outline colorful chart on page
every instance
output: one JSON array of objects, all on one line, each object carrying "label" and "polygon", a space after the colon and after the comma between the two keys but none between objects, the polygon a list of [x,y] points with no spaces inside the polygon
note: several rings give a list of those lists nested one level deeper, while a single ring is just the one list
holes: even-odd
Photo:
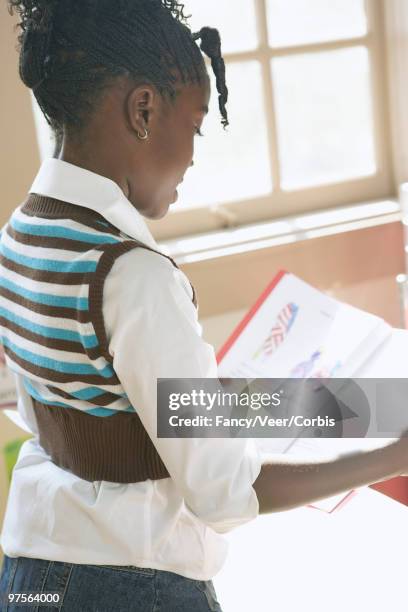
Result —
[{"label": "colorful chart on page", "polygon": [[258,359],[265,360],[273,354],[285,340],[288,334],[291,329],[299,311],[299,307],[295,303],[290,302],[280,311],[277,318],[268,335],[262,344],[252,357],[253,360]]},{"label": "colorful chart on page", "polygon": [[289,376],[291,378],[305,378],[309,377],[318,378],[329,378],[334,376],[340,369],[343,364],[339,359],[333,362],[325,362],[325,349],[322,347],[317,350],[313,351],[311,355],[305,360],[301,361],[290,371]]},{"label": "colorful chart on page", "polygon": [[377,317],[336,300],[321,292],[289,273],[279,273],[272,281],[235,329],[217,355],[220,376],[241,378],[286,377],[297,378],[314,377],[325,378],[352,375],[384,340],[390,332],[389,326]]}]

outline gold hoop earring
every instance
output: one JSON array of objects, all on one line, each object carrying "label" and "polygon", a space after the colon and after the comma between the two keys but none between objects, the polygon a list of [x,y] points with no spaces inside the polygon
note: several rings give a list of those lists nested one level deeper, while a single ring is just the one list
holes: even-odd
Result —
[{"label": "gold hoop earring", "polygon": [[143,136],[140,135],[139,131],[137,131],[137,135],[139,139],[144,140],[146,140],[148,137],[148,131],[145,127],[144,130],[145,132]]}]

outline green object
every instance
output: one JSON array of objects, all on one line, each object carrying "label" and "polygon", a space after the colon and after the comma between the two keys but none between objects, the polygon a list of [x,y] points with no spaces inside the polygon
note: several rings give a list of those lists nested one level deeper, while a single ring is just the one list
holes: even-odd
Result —
[{"label": "green object", "polygon": [[19,452],[21,447],[24,442],[33,436],[27,436],[22,438],[16,439],[7,443],[3,448],[8,479],[9,484],[11,482],[12,472],[18,457]]}]

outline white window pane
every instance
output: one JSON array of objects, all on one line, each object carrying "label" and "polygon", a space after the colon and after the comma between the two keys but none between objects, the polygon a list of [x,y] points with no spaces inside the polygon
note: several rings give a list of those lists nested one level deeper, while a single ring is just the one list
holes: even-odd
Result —
[{"label": "white window pane", "polygon": [[184,181],[179,190],[179,200],[175,206],[197,206],[244,199],[264,195],[272,190],[268,149],[267,135],[260,66],[257,61],[227,64],[227,80],[229,95],[227,106],[230,124],[225,131],[221,123],[221,117],[218,107],[218,93],[212,76],[212,92],[209,114],[204,121],[202,130],[204,137],[196,136],[195,141],[194,167],[188,169]]},{"label": "white window pane", "polygon": [[255,49],[258,45],[254,0],[233,0],[233,8],[230,0],[187,0],[183,3],[185,6],[184,14],[192,16],[189,22],[194,32],[200,30],[203,26],[215,27],[220,31],[223,53],[227,53],[251,50]]},{"label": "white window pane", "polygon": [[326,184],[373,174],[376,170],[373,119],[370,86],[370,71],[368,53],[365,46],[347,49],[277,58],[272,61],[272,75],[275,97],[282,185],[284,190],[317,184]]},{"label": "white window pane", "polygon": [[366,17],[363,0],[267,0],[268,16],[269,39],[271,46],[287,46],[349,38],[364,35],[367,30]]}]

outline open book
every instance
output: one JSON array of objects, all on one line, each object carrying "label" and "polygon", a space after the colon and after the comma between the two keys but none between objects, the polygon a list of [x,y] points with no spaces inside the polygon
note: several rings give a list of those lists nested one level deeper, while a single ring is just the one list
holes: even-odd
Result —
[{"label": "open book", "polygon": [[[382,319],[337,300],[317,290],[292,274],[282,271],[275,277],[217,354],[219,376],[229,378],[306,378],[313,377],[326,378],[335,377],[339,378],[358,377],[365,378],[408,377],[408,366],[401,367],[408,359],[401,359],[402,350],[408,357],[408,331],[395,330]],[[364,450],[384,446],[390,439],[334,438],[330,439],[294,438],[259,438],[257,442],[263,454],[285,453],[304,457],[332,457],[355,450]],[[313,504],[313,506],[330,512],[342,505],[346,498],[351,498],[352,491]],[[395,333],[399,334],[398,352],[393,349]]]}]

